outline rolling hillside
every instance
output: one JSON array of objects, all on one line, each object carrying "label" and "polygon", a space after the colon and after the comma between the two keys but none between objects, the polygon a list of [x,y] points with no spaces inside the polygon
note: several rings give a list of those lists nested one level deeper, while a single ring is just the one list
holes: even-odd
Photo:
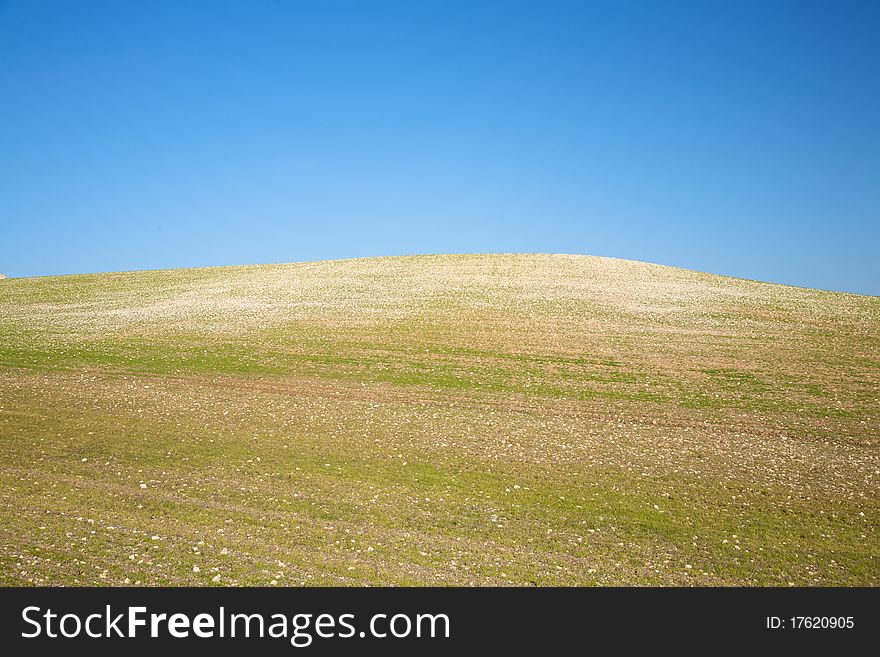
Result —
[{"label": "rolling hillside", "polygon": [[0,584],[166,584],[713,585],[880,585],[880,298],[785,287],[615,259],[562,255],[464,255],[410,257],[3,280],[0,291]]}]

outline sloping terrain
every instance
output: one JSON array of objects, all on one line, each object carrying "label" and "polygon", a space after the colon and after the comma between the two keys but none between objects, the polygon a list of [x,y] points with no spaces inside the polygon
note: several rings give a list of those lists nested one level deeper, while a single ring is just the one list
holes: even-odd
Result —
[{"label": "sloping terrain", "polygon": [[561,255],[471,255],[385,258],[296,264],[4,280],[0,292],[0,584],[402,584],[879,585],[880,574],[880,298],[785,287],[615,259]]}]

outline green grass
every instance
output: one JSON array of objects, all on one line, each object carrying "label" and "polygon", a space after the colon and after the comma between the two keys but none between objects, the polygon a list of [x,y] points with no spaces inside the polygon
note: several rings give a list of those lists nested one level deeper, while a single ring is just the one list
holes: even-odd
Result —
[{"label": "green grass", "polygon": [[763,585],[878,585],[878,524],[880,300],[770,285],[622,261],[578,256],[517,256],[439,256],[0,281],[0,584],[284,584]]}]

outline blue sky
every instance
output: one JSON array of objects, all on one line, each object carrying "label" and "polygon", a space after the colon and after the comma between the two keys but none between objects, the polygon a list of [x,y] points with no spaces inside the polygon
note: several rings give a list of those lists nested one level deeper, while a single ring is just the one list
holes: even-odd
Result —
[{"label": "blue sky", "polygon": [[880,2],[626,2],[301,2],[261,0],[234,2],[63,2],[0,0],[0,272],[16,276],[446,252],[561,252],[617,256],[775,282],[879,295],[880,284]]}]

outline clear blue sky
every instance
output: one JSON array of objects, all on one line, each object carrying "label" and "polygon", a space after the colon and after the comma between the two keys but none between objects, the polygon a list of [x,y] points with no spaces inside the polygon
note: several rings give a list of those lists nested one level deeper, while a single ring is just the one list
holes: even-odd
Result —
[{"label": "clear blue sky", "polygon": [[616,256],[797,285],[880,295],[880,2],[738,1],[594,2],[304,2],[257,0],[230,2],[0,0],[0,272],[15,276],[445,252],[562,252]]}]

